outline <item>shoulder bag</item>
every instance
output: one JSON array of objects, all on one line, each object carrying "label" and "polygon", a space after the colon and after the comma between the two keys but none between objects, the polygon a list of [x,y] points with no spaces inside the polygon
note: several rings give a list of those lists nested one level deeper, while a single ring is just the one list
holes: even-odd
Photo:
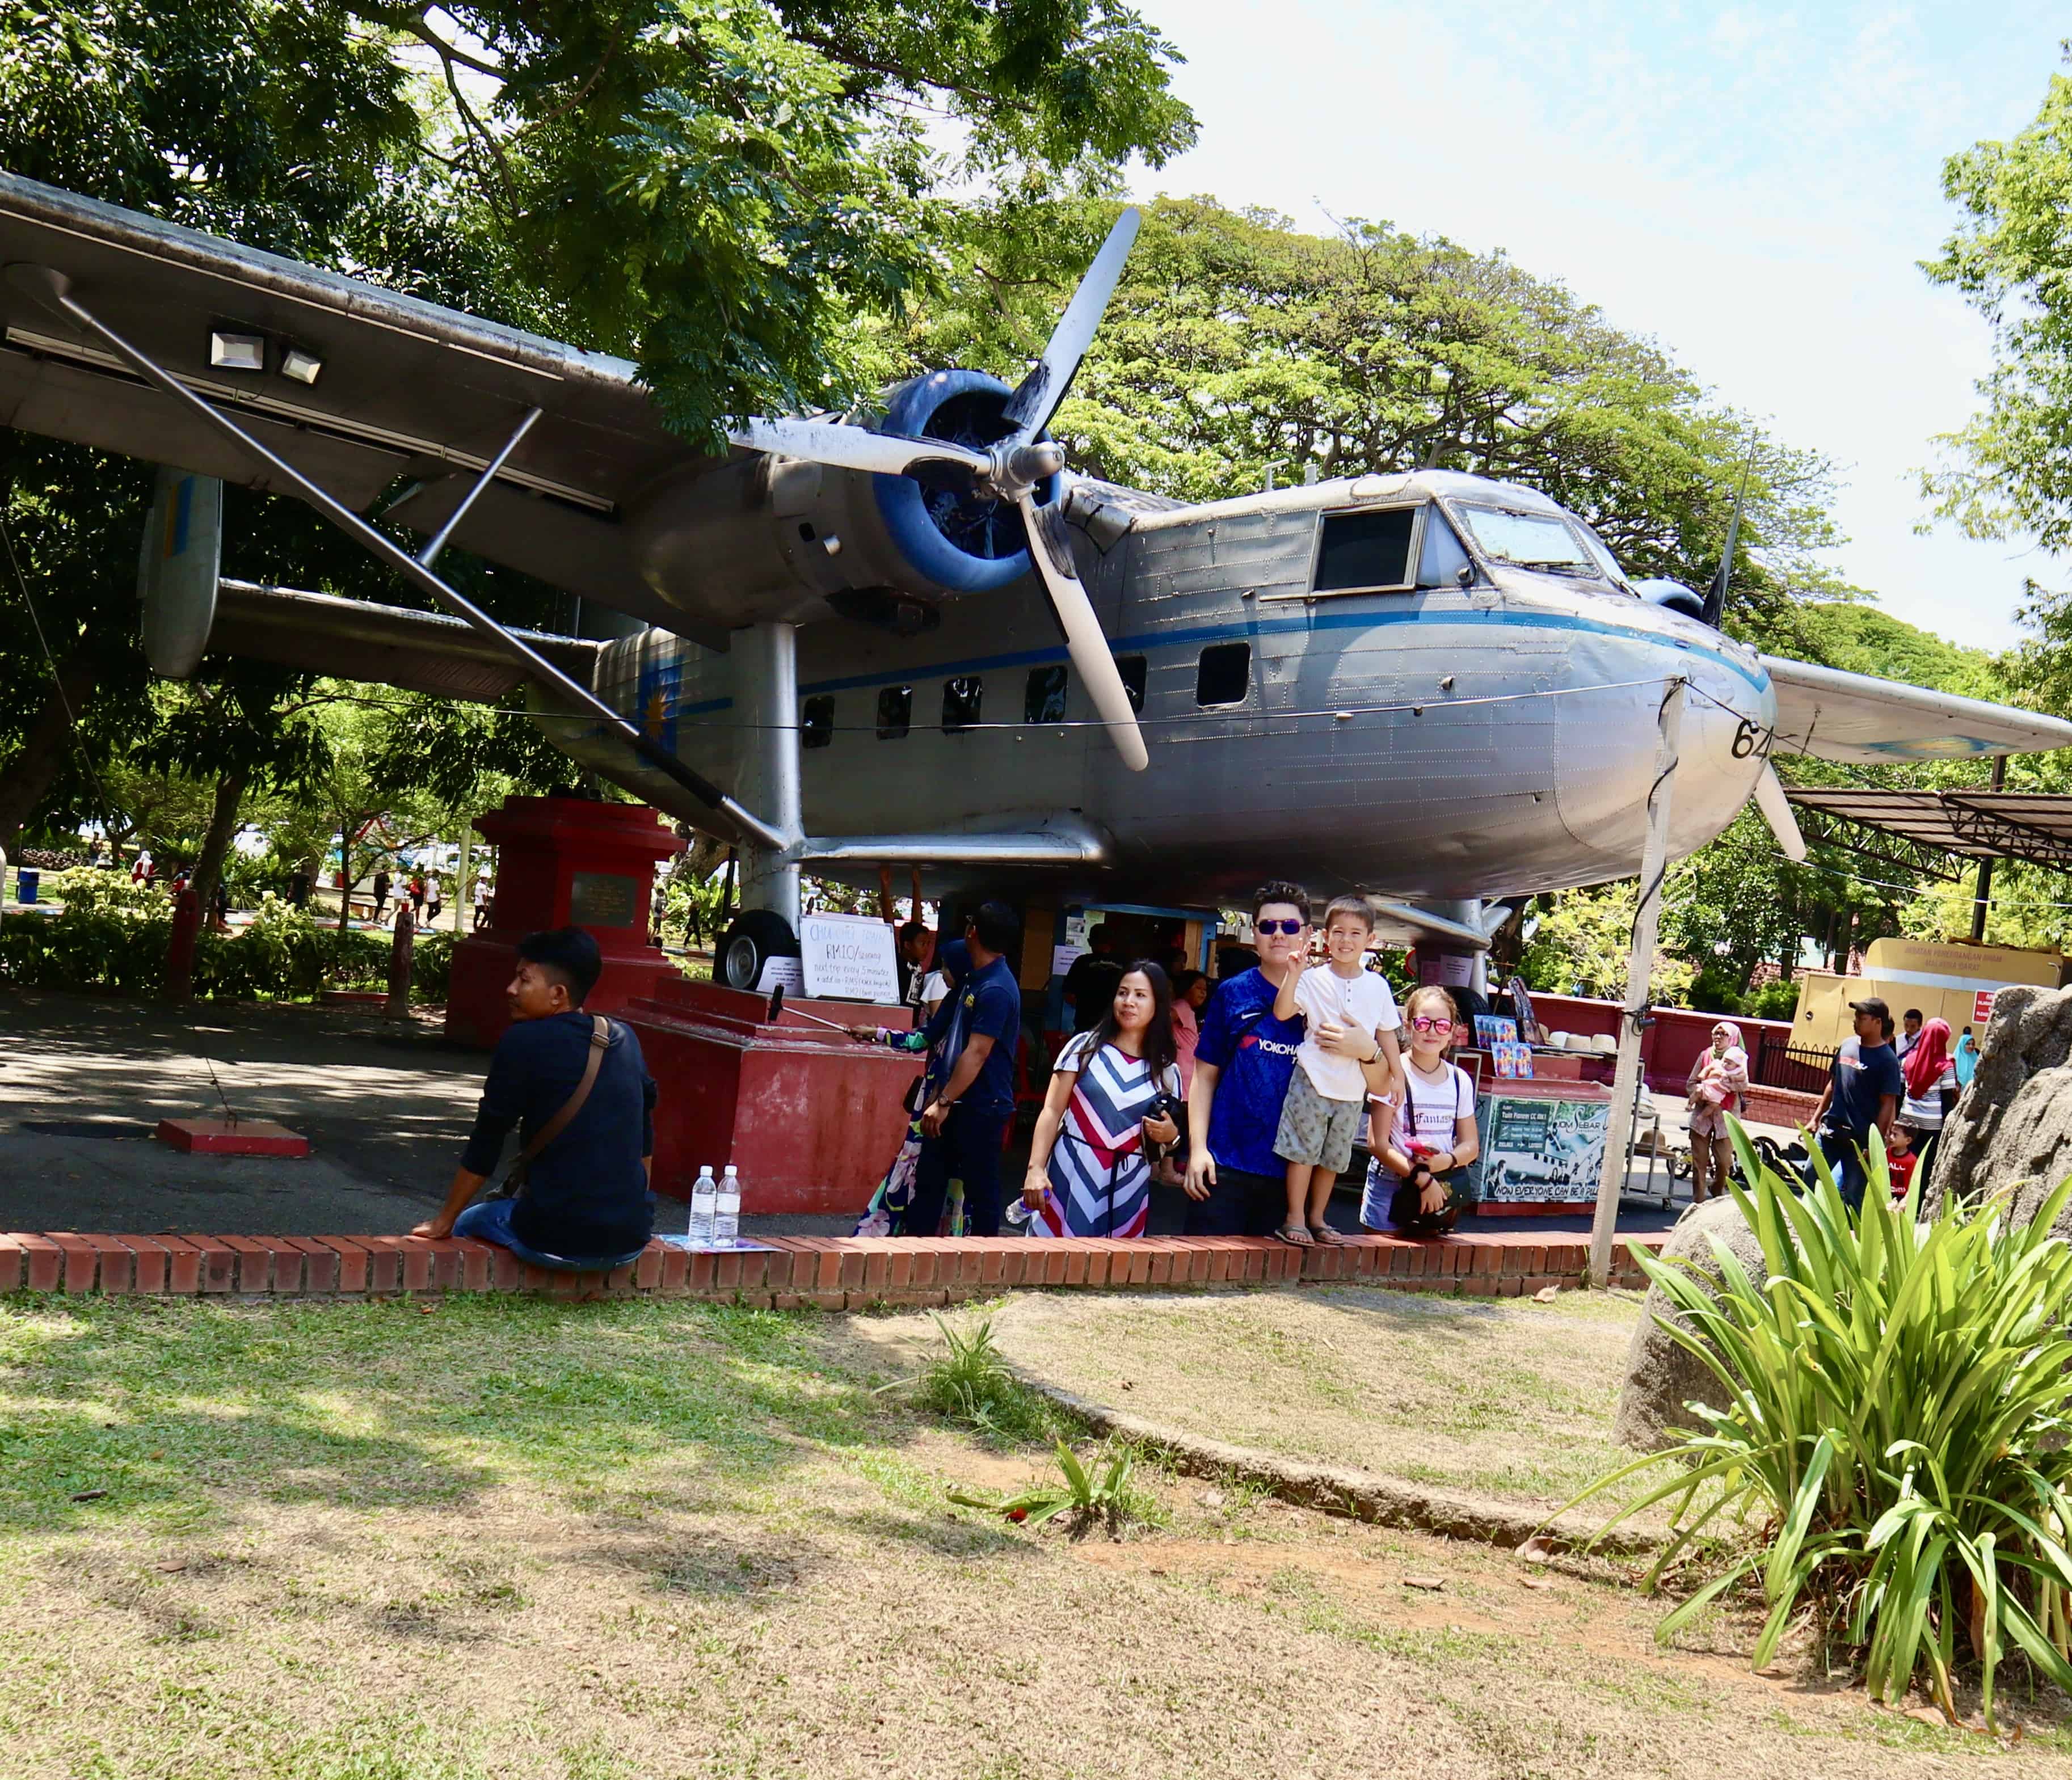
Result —
[{"label": "shoulder bag", "polygon": [[610,1022],[603,1016],[592,1015],[593,1026],[582,1079],[567,1100],[534,1133],[502,1182],[484,1196],[487,1198],[514,1198],[521,1194],[530,1165],[565,1131],[585,1105],[599,1072],[602,1057],[611,1040]]}]

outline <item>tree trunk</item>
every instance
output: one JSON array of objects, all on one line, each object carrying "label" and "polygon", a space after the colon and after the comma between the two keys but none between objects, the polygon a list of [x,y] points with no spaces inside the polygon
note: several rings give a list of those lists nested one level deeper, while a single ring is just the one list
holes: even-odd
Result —
[{"label": "tree trunk", "polygon": [[58,776],[64,763],[71,726],[69,712],[80,711],[98,684],[98,668],[90,659],[76,654],[60,669],[58,680],[31,721],[20,750],[9,760],[4,777],[0,777],[0,848],[16,852],[20,832]]},{"label": "tree trunk", "polygon": [[191,879],[202,909],[204,926],[209,925],[215,894],[231,843],[236,831],[242,798],[249,779],[249,768],[240,765],[227,770],[218,778],[212,817]]}]

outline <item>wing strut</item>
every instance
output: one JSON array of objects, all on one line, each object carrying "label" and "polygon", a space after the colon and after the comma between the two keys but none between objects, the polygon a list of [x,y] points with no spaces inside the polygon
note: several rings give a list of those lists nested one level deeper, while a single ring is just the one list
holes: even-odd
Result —
[{"label": "wing strut", "polygon": [[[449,524],[419,560],[408,553],[167,372],[97,318],[71,294],[70,279],[51,268],[18,261],[5,268],[9,281],[46,309],[68,319],[99,338],[154,387],[277,471],[326,518],[392,569],[462,619],[516,659],[528,675],[563,695],[606,726],[648,763],[724,818],[742,837],[772,850],[783,850],[787,840],[673,754],[434,573],[429,564],[452,527]],[[536,411],[528,416],[462,504],[463,512],[536,419]]]}]

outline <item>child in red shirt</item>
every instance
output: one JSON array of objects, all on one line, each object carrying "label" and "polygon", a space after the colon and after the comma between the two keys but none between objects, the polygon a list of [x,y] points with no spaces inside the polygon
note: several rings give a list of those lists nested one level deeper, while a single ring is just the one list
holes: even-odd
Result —
[{"label": "child in red shirt", "polygon": [[1919,1158],[1912,1148],[1913,1133],[1907,1126],[1894,1122],[1886,1147],[1889,1175],[1893,1196],[1895,1201],[1903,1199],[1908,1192]]}]

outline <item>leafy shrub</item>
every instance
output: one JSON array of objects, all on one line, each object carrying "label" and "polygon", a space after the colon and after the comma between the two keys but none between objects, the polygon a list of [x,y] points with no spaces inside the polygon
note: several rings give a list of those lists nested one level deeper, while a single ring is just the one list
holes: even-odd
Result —
[{"label": "leafy shrub", "polygon": [[[146,997],[162,994],[172,915],[171,900],[163,890],[133,885],[118,872],[84,870],[53,878],[52,899],[64,903],[61,914],[10,918],[0,925],[0,981],[15,986],[102,993]],[[199,936],[194,967],[194,992],[203,999],[309,999],[325,987],[379,989],[386,985],[393,943],[389,935],[338,928],[268,894],[249,926],[228,936],[205,931]],[[454,935],[419,935],[413,947],[412,990],[415,1001],[442,1001],[448,994]]]},{"label": "leafy shrub", "polygon": [[1729,1589],[1757,1577],[1770,1608],[1753,1657],[1763,1667],[1802,1603],[1812,1609],[1825,1634],[1860,1651],[1872,1697],[1897,1700],[1918,1676],[1951,1718],[1960,1628],[1978,1663],[1988,1724],[2000,1665],[2017,1650],[2042,1675],[2072,1692],[2072,1344],[2062,1322],[2072,1305],[2072,1248],[2049,1232],[2072,1193],[2068,1179],[2026,1225],[2010,1223],[2004,1195],[1971,1207],[1951,1202],[1934,1221],[1918,1224],[1918,1188],[1893,1203],[1881,1146],[1875,1143],[1864,1211],[1852,1218],[1816,1152],[1817,1183],[1803,1198],[1765,1167],[1737,1124],[1733,1140],[1752,1191],[1730,1188],[1761,1245],[1770,1279],[1760,1287],[1716,1239],[1717,1300],[1696,1272],[1634,1250],[1637,1260],[1681,1314],[1662,1326],[1716,1376],[1729,1401],[1725,1411],[1695,1406],[1704,1427],[1595,1482],[1579,1501],[1659,1467],[1672,1471],[1606,1524],[1673,1497],[1679,1525],[1648,1574],[1651,1587],[1722,1514],[1763,1525],[1763,1540],[1663,1619],[1664,1640]]},{"label": "leafy shrub", "polygon": [[1104,1525],[1112,1536],[1120,1537],[1130,1524],[1157,1518],[1157,1503],[1133,1484],[1135,1456],[1125,1445],[1109,1448],[1104,1468],[1098,1457],[1091,1464],[1083,1464],[1061,1437],[1054,1442],[1061,1482],[1038,1486],[1004,1498],[952,1490],[948,1498],[953,1503],[1001,1514],[1013,1521],[1034,1525],[1069,1515],[1071,1536],[1079,1540],[1097,1525]]}]

